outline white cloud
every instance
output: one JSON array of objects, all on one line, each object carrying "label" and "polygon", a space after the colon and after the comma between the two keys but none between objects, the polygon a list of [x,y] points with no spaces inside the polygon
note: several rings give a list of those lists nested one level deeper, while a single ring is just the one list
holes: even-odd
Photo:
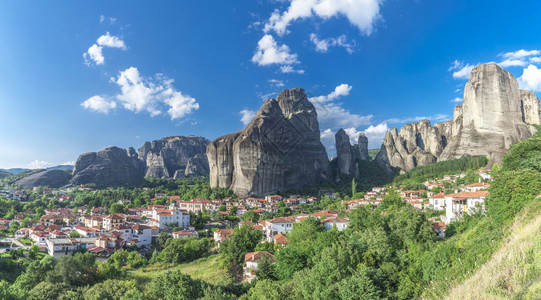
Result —
[{"label": "white cloud", "polygon": [[112,17],[107,17],[103,15],[100,15],[99,22],[100,24],[103,23],[108,20],[111,25],[115,24],[117,19]]},{"label": "white cloud", "polygon": [[474,67],[474,65],[466,64],[452,74],[453,78],[458,79],[468,79],[471,72]]},{"label": "white cloud", "polygon": [[271,79],[267,81],[272,85],[276,87],[284,87],[285,85],[282,80],[275,79]]},{"label": "white cloud", "polygon": [[329,128],[325,130],[320,133],[320,138],[323,139],[334,138],[335,133]]},{"label": "white cloud", "polygon": [[315,97],[310,98],[310,101],[314,102],[315,101],[322,103],[329,102],[327,101],[332,101],[342,96],[348,96],[352,88],[353,87],[347,84],[340,84],[339,86],[335,87],[335,90],[327,95],[323,95]]},{"label": "white cloud", "polygon": [[404,123],[417,122],[423,120],[438,121],[442,121],[449,118],[449,116],[444,114],[435,114],[437,115],[429,116],[421,116],[406,118],[392,118],[388,119],[381,123],[389,123],[393,124],[400,123]]},{"label": "white cloud", "polygon": [[172,120],[182,117],[198,109],[199,105],[194,98],[184,95],[172,86],[173,80],[167,78],[158,73],[154,78],[142,78],[139,73],[138,69],[133,66],[119,73],[121,74],[115,79],[111,80],[121,87],[121,93],[116,96],[126,109],[136,112],[147,111],[152,117],[161,114],[159,107],[160,102],[169,105],[168,113]]},{"label": "white cloud", "polygon": [[283,12],[276,10],[272,13],[264,28],[265,32],[275,31],[277,34],[282,35],[289,32],[288,27],[294,20],[309,18],[316,16],[326,20],[336,16],[345,16],[351,24],[357,27],[362,34],[370,35],[373,31],[374,24],[380,17],[379,11],[382,0],[293,0],[287,10]]},{"label": "white cloud", "polygon": [[530,62],[535,63],[541,63],[541,57],[531,57],[530,60]]},{"label": "white cloud", "polygon": [[83,56],[87,65],[90,65],[91,61],[90,60],[94,61],[95,65],[100,65],[104,63],[104,57],[102,53],[102,47],[95,44],[93,44],[87,51],[87,52],[83,54]]},{"label": "white cloud", "polygon": [[462,98],[458,97],[457,97],[453,99],[449,102],[457,103],[462,102]]},{"label": "white cloud", "polygon": [[61,165],[65,165],[70,166],[75,165],[75,161],[68,161],[60,164]]},{"label": "white cloud", "polygon": [[[196,99],[188,95],[184,95],[173,86],[174,80],[168,78],[161,74],[157,74],[152,78],[143,78],[136,67],[132,67],[120,72],[117,78],[111,78],[111,81],[117,84],[120,88],[121,92],[115,96],[125,109],[138,113],[144,111],[148,111],[152,117],[162,113],[162,108],[167,110],[168,114],[172,120],[184,117],[186,115],[200,108]],[[94,96],[80,104],[86,109],[89,109],[104,113],[107,113],[118,106],[114,100],[107,100],[101,96]]]},{"label": "white cloud", "polygon": [[526,61],[519,59],[507,59],[509,60],[505,60],[497,64],[503,68],[515,66],[524,66],[528,63]]},{"label": "white cloud", "polygon": [[309,98],[316,108],[318,115],[318,120],[323,126],[333,128],[348,128],[353,127],[357,128],[361,125],[365,125],[369,124],[373,116],[371,115],[363,116],[352,113],[344,108],[343,108],[341,103],[332,102],[342,96],[348,96],[352,88],[352,87],[347,84],[340,84],[332,92],[327,95],[318,96]]},{"label": "white cloud", "polygon": [[30,163],[29,163],[27,167],[30,169],[43,169],[48,167],[51,166],[51,163],[44,161],[36,160]]},{"label": "white cloud", "polygon": [[241,113],[241,121],[244,125],[248,125],[253,119],[255,116],[256,112],[252,110],[245,109],[239,112],[240,115]]},{"label": "white cloud", "polygon": [[368,139],[369,147],[370,148],[380,148],[381,145],[385,135],[388,130],[388,126],[385,122],[375,126],[371,125],[366,129],[364,131],[365,134]]},{"label": "white cloud", "polygon": [[99,23],[103,23],[105,21],[106,17],[104,15],[100,15]]},{"label": "white cloud", "polygon": [[96,95],[88,99],[82,103],[80,104],[86,109],[87,109],[107,114],[109,111],[115,109],[117,105],[114,101],[110,100],[106,100],[106,99],[100,96]]},{"label": "white cloud", "polygon": [[533,65],[529,65],[528,67],[523,70],[523,74],[518,79],[519,84],[520,88],[525,89],[536,92],[541,92],[541,69],[539,69],[535,66]]},{"label": "white cloud", "polygon": [[342,35],[336,38],[319,39],[315,33],[311,33],[310,36],[310,40],[316,47],[316,51],[325,53],[332,47],[336,47],[336,46],[345,48],[348,53],[350,54],[354,53],[355,41],[348,43],[346,35]]},{"label": "white cloud", "polygon": [[100,65],[104,64],[105,59],[103,55],[103,47],[114,48],[118,48],[123,50],[127,50],[127,46],[126,46],[125,42],[116,36],[111,36],[108,31],[106,34],[99,37],[96,42],[98,44],[93,44],[83,55],[86,65],[90,66],[93,61],[95,65]]},{"label": "white cloud", "polygon": [[526,50],[522,49],[514,52],[509,52],[498,55],[504,58],[504,59],[513,60],[520,59],[531,56],[538,55],[541,53],[541,51],[539,50]]},{"label": "white cloud", "polygon": [[113,48],[119,48],[123,50],[127,50],[127,48],[125,42],[118,37],[116,36],[111,36],[109,32],[108,32],[104,35],[100,36],[97,40],[97,44],[101,46]]},{"label": "white cloud", "polygon": [[300,63],[297,59],[297,54],[291,54],[288,46],[284,44],[279,47],[277,43],[274,39],[272,35],[266,34],[261,39],[258,43],[258,46],[256,52],[252,58],[252,62],[257,64],[261,66],[272,65],[270,64],[288,65]]},{"label": "white cloud", "polygon": [[300,69],[296,69],[294,68],[290,65],[284,65],[280,67],[280,71],[283,73],[291,73],[304,74],[305,72],[304,70]]}]

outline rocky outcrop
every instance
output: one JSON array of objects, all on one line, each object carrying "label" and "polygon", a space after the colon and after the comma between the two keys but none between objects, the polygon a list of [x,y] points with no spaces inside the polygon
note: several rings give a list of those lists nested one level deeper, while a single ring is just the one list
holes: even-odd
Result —
[{"label": "rocky outcrop", "polygon": [[276,99],[270,99],[266,101],[246,128],[238,132],[220,137],[209,144],[207,150],[207,154],[210,170],[210,182],[212,187],[230,188],[239,196],[255,195],[260,196],[287,190],[293,188],[300,188],[307,185],[332,180],[332,173],[326,151],[320,140],[320,133],[316,110],[305,94],[303,89],[298,88],[282,91]]},{"label": "rocky outcrop", "polygon": [[45,186],[53,188],[58,188],[65,185],[69,183],[71,176],[69,172],[64,170],[39,170],[29,175],[14,182],[14,185],[19,186],[23,188],[31,188],[41,186]]},{"label": "rocky outcrop", "polygon": [[342,128],[337,131],[335,136],[336,148],[337,157],[336,157],[338,168],[340,173],[358,178],[360,176],[358,164],[358,160],[365,160],[367,161],[372,160],[368,154],[368,139],[362,132],[358,138],[358,144],[351,145],[349,136]]},{"label": "rocky outcrop", "polygon": [[396,128],[392,128],[386,134],[381,149],[376,158],[380,165],[397,167],[403,170],[409,170],[417,166],[423,166],[435,162],[469,156],[485,155],[490,157],[492,162],[498,162],[502,158],[502,153],[512,145],[523,139],[530,137],[536,130],[524,122],[527,120],[539,122],[539,100],[528,92],[519,91],[517,80],[508,72],[494,64],[477,65],[472,71],[469,80],[464,89],[463,103],[455,107],[452,120],[432,126],[428,120],[406,125],[398,132]]},{"label": "rocky outcrop", "polygon": [[522,103],[522,118],[525,123],[530,124],[539,125],[541,124],[540,111],[540,102],[535,93],[525,90],[520,90],[521,99]]},{"label": "rocky outcrop", "polygon": [[144,178],[144,166],[143,162],[135,157],[129,155],[126,150],[116,147],[110,147],[98,152],[92,152],[81,155],[77,160],[74,166],[72,184],[86,184],[93,183],[99,186],[122,185],[135,185],[141,183]]},{"label": "rocky outcrop", "polygon": [[145,177],[170,178],[181,178],[195,176],[204,176],[208,175],[208,163],[205,157],[204,157],[209,140],[201,137],[189,136],[172,136],[151,142],[145,142],[143,146],[138,150],[138,158],[145,162]]}]

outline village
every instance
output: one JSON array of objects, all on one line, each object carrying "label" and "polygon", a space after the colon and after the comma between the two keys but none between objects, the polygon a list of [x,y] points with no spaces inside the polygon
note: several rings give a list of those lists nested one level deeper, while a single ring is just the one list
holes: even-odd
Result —
[{"label": "village", "polygon": [[[292,230],[294,225],[310,217],[317,218],[326,230],[344,231],[349,226],[348,212],[360,206],[366,206],[373,210],[381,205],[390,190],[395,190],[406,203],[419,210],[430,210],[440,212],[439,216],[431,218],[435,235],[444,238],[447,225],[467,214],[482,213],[492,178],[488,171],[478,171],[479,182],[457,186],[451,191],[447,188],[467,174],[464,173],[444,176],[440,178],[422,182],[426,189],[408,190],[403,186],[374,187],[361,198],[341,201],[341,209],[325,209],[310,213],[306,208],[318,203],[319,197],[302,197],[298,195],[291,195],[287,198],[280,195],[269,195],[262,198],[250,197],[242,199],[227,198],[210,200],[204,199],[193,199],[184,202],[179,196],[168,196],[164,193],[156,193],[151,200],[152,204],[142,208],[129,207],[122,213],[110,213],[106,207],[88,207],[45,209],[43,215],[37,217],[35,212],[25,211],[15,214],[12,219],[0,218],[0,230],[7,232],[11,226],[18,226],[12,237],[4,237],[4,241],[9,240],[13,248],[29,249],[31,245],[36,245],[40,250],[56,258],[84,251],[95,254],[97,258],[104,260],[119,249],[132,249],[144,254],[148,252],[160,234],[166,234],[174,239],[207,237],[215,242],[216,249],[233,234],[239,226],[248,226],[263,233],[263,242],[273,243],[277,250],[288,245],[288,232]],[[245,253],[244,279],[248,281],[255,279],[258,261],[265,255],[274,260],[273,254],[267,251]],[[212,212],[219,215],[230,217],[220,221],[210,220],[200,228],[192,225],[191,218],[202,212]],[[52,194],[55,201],[66,203],[71,201],[68,190],[53,190],[44,188],[42,194]],[[5,190],[2,195],[9,199],[22,201],[27,197],[22,190]],[[276,214],[280,208],[287,208],[289,215],[260,220],[260,216]],[[257,215],[256,222],[249,220],[240,221],[247,212]],[[318,196],[336,198],[332,192],[321,190]],[[118,199],[117,204],[126,205],[132,202],[128,199]],[[83,191],[92,191],[92,188],[80,187]],[[8,253],[8,249],[0,249]]]}]

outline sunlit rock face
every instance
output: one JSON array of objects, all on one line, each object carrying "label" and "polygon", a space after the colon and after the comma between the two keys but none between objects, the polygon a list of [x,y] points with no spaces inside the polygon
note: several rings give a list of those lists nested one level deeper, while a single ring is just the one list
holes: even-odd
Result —
[{"label": "sunlit rock face", "polygon": [[325,149],[320,140],[320,133],[316,110],[312,104],[307,98],[303,89],[297,88],[282,91],[276,99],[270,99],[265,102],[250,123],[243,130],[220,137],[209,144],[207,148],[207,155],[209,162],[211,186],[229,188],[240,196],[255,195],[260,196],[285,191],[292,188],[298,188],[323,181],[333,180],[329,161]]}]

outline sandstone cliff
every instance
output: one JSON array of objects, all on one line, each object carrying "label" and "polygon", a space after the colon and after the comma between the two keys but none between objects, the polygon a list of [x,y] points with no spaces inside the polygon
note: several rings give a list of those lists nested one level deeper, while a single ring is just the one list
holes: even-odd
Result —
[{"label": "sandstone cliff", "polygon": [[337,131],[335,137],[337,157],[336,157],[338,168],[340,173],[352,176],[358,179],[359,175],[358,160],[364,160],[368,161],[372,159],[368,154],[368,139],[362,132],[358,138],[358,144],[351,145],[349,135],[342,129]]},{"label": "sandstone cliff", "polygon": [[539,99],[532,93],[519,90],[517,80],[512,75],[495,64],[485,64],[474,67],[464,89],[463,103],[455,107],[453,114],[453,120],[431,126],[428,120],[406,125],[399,131],[395,128],[391,128],[386,134],[381,149],[376,159],[380,165],[397,167],[403,170],[409,170],[417,166],[423,166],[435,162],[469,156],[485,155],[490,157],[492,163],[500,161],[503,154],[510,146],[521,140],[529,137],[535,132],[535,128],[526,124],[540,124],[539,109]]},{"label": "sandstone cliff", "polygon": [[63,186],[69,183],[71,176],[68,171],[62,170],[39,170],[29,175],[14,182],[14,186],[15,185],[25,188],[31,188],[39,186],[47,186],[53,188],[58,188]]},{"label": "sandstone cliff", "polygon": [[246,128],[238,132],[220,137],[209,144],[207,150],[207,156],[209,161],[211,186],[230,188],[239,196],[255,195],[259,196],[317,183],[321,181],[332,181],[332,173],[326,151],[320,140],[320,133],[316,110],[305,94],[303,89],[297,88],[282,91],[276,99],[270,99],[266,101]]},{"label": "sandstone cliff", "polygon": [[72,184],[83,184],[94,183],[101,186],[112,185],[135,185],[143,182],[144,166],[143,162],[135,157],[130,157],[126,150],[116,147],[110,147],[101,151],[82,154],[77,160],[74,167],[73,172]]},{"label": "sandstone cliff", "polygon": [[195,176],[204,176],[208,175],[208,164],[205,153],[209,140],[201,137],[189,136],[176,136],[165,138],[151,142],[145,142],[143,146],[138,150],[138,158],[145,162],[145,177],[168,178],[181,178]]}]

